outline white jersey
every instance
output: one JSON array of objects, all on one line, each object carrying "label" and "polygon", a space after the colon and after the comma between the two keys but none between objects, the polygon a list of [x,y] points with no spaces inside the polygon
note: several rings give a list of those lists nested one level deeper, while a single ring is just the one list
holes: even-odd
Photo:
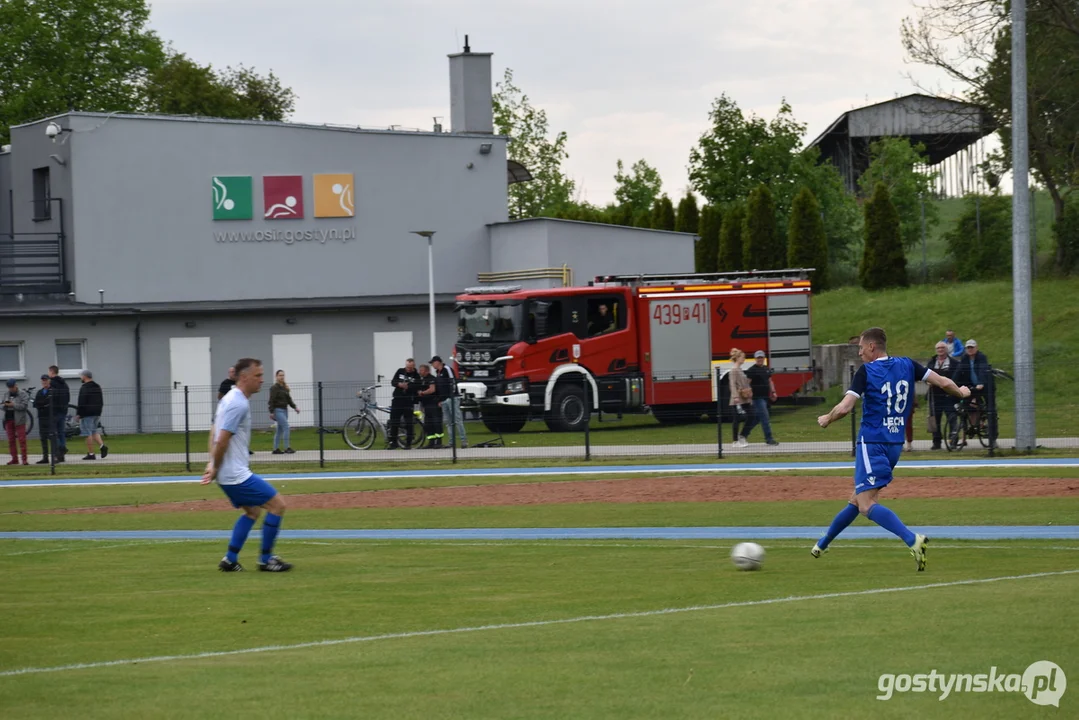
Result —
[{"label": "white jersey", "polygon": [[246,395],[237,387],[233,387],[219,402],[216,415],[214,434],[215,445],[222,429],[233,434],[217,474],[217,482],[221,485],[235,485],[243,482],[253,475],[249,465],[249,448],[251,433],[251,418],[249,401]]}]

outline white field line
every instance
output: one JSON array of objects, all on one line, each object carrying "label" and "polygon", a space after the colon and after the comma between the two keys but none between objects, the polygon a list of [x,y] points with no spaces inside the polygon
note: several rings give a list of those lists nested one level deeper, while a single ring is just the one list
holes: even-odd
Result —
[{"label": "white field line", "polygon": [[[317,545],[324,546],[347,545],[360,545],[364,547],[389,547],[405,545],[420,545],[444,547],[567,547],[590,548],[637,548],[660,549],[731,549],[742,540],[720,545],[702,544],[675,544],[662,540],[656,540],[649,543],[620,543],[598,542],[589,543],[560,541],[490,541],[486,542],[427,540],[372,541],[361,539],[339,539],[329,542],[303,541],[290,541],[288,545]],[[1079,546],[1015,545],[1007,544],[1007,540],[1002,540],[996,545],[980,545],[931,543],[934,549],[1036,550],[1079,551]],[[894,550],[898,547],[894,541],[882,539],[875,544],[841,543],[841,548]],[[808,545],[806,540],[770,540],[760,544],[765,547],[796,548]],[[186,542],[220,542],[199,540]]]},{"label": "white field line", "polygon": [[167,655],[45,667],[33,667],[0,671],[0,677],[5,677],[162,662],[193,660],[371,642],[386,640],[441,636],[504,630],[541,627],[610,620],[642,618],[733,608],[762,606],[807,601],[888,594],[931,589],[984,584],[1079,574],[1079,569],[1066,570],[895,587],[764,599],[643,611],[497,624],[370,635],[281,645],[264,646],[233,650],[174,655]]},{"label": "white field line", "polygon": [[[0,557],[9,557],[44,553],[67,552],[76,552],[90,550],[96,551],[100,550],[149,545],[160,545],[193,542],[201,542],[198,540],[179,539],[181,540],[150,540],[132,541],[109,545],[69,545],[64,547],[32,550],[9,553],[3,553]],[[19,542],[38,542],[36,541],[15,541]],[[88,541],[94,543],[104,541]]]}]

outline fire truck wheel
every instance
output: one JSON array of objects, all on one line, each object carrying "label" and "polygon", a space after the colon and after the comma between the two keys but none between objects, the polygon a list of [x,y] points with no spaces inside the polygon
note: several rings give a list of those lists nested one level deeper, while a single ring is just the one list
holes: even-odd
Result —
[{"label": "fire truck wheel", "polygon": [[578,432],[583,431],[589,414],[585,404],[585,395],[582,389],[568,384],[558,385],[553,394],[551,411],[545,419],[549,428],[557,432]]},{"label": "fire truck wheel", "polygon": [[515,433],[521,431],[527,422],[528,418],[527,410],[515,412],[513,411],[487,411],[482,413],[482,421],[487,429],[494,433],[500,434],[505,433]]}]

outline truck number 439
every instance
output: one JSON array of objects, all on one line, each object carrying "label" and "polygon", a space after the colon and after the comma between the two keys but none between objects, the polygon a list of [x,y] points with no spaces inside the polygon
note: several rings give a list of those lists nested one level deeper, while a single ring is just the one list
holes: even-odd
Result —
[{"label": "truck number 439", "polygon": [[685,323],[691,323],[706,324],[708,315],[708,304],[705,300],[691,304],[671,303],[654,303],[652,316],[658,325],[677,325]]}]

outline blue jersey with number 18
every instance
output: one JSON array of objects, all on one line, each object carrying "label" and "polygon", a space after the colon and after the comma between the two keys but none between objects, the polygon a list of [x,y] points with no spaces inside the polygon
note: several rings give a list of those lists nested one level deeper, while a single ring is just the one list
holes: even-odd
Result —
[{"label": "blue jersey with number 18", "polygon": [[901,444],[905,441],[905,427],[911,412],[915,396],[915,381],[925,379],[930,370],[907,357],[884,357],[865,364],[858,370],[848,391],[862,398],[862,418],[859,442],[872,443]]}]

